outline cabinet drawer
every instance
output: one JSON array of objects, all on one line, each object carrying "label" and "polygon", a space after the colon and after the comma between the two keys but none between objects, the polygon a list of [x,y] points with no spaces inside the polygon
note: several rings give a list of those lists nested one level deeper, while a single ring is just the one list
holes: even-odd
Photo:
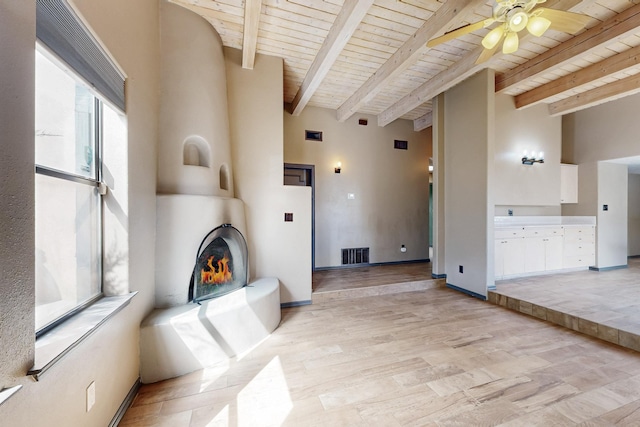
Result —
[{"label": "cabinet drawer", "polygon": [[563,268],[574,268],[587,267],[591,265],[595,264],[595,254],[583,254],[585,255],[565,256],[563,259]]},{"label": "cabinet drawer", "polygon": [[563,236],[565,230],[560,226],[555,227],[551,226],[549,227],[524,227],[524,233],[525,237],[546,237]]},{"label": "cabinet drawer", "polygon": [[581,241],[573,241],[571,242],[564,242],[564,256],[573,256],[589,254],[595,254],[595,245],[593,242]]},{"label": "cabinet drawer", "polygon": [[524,230],[522,227],[514,228],[503,228],[495,229],[494,234],[494,238],[496,239],[513,238],[517,238],[524,237]]},{"label": "cabinet drawer", "polygon": [[564,233],[565,237],[572,237],[591,236],[595,236],[595,228],[592,226],[577,226],[573,227],[569,226],[564,226]]}]

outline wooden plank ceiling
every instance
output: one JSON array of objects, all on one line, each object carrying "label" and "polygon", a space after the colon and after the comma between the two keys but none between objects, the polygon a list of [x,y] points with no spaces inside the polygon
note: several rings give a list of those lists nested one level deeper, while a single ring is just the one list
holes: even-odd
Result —
[{"label": "wooden plank ceiling", "polygon": [[584,30],[575,35],[549,30],[542,37],[522,36],[519,51],[509,55],[499,53],[480,65],[474,63],[482,51],[481,40],[492,27],[480,30],[429,49],[425,45],[428,40],[456,28],[491,16],[494,0],[170,0],[201,15],[211,23],[220,35],[224,45],[243,50],[243,68],[253,68],[255,53],[281,57],[284,61],[283,99],[290,112],[297,115],[308,105],[336,110],[337,119],[343,121],[358,113],[377,115],[380,127],[400,118],[413,120],[416,131],[431,125],[431,98],[484,68],[490,67],[496,70],[496,91],[514,96],[519,109],[542,102],[548,104],[552,115],[562,115],[640,91],[640,77],[634,75],[640,71],[640,0],[546,0],[544,7],[582,13],[592,18]]}]

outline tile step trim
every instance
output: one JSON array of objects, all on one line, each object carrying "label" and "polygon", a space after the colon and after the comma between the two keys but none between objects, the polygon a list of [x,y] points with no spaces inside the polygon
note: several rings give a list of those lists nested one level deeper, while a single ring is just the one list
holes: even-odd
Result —
[{"label": "tile step trim", "polygon": [[488,302],[501,307],[543,320],[592,337],[636,351],[640,351],[640,335],[578,317],[574,315],[545,307],[512,297],[489,291],[488,296]]},{"label": "tile step trim", "polygon": [[445,282],[443,279],[435,279],[431,280],[423,280],[373,286],[322,292],[314,292],[312,295],[312,303],[320,303],[335,300],[341,300],[398,293],[420,291],[435,288],[445,287]]}]

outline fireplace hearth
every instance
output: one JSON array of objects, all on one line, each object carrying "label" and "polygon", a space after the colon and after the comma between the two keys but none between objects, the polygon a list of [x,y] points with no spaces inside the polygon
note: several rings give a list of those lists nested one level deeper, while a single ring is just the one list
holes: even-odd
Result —
[{"label": "fireplace hearth", "polygon": [[197,303],[201,301],[222,296],[246,286],[248,277],[248,252],[246,242],[242,234],[230,224],[223,224],[210,231],[202,241],[198,249],[196,260],[190,283],[189,296],[190,300]]}]

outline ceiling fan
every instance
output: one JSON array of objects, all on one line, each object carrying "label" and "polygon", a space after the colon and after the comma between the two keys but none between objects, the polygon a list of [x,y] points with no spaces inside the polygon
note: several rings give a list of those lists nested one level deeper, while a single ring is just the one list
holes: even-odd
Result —
[{"label": "ceiling fan", "polygon": [[542,36],[549,28],[567,33],[574,34],[584,28],[592,18],[586,15],[547,8],[536,7],[547,0],[496,0],[492,17],[481,21],[464,26],[446,33],[442,36],[432,39],[427,43],[427,47],[432,47],[477,30],[488,27],[497,22],[500,24],[488,32],[482,40],[484,50],[476,62],[480,63],[489,59],[495,52],[502,41],[502,53],[507,54],[516,52],[519,47],[519,38],[518,33],[526,28],[529,33],[537,37]]}]

